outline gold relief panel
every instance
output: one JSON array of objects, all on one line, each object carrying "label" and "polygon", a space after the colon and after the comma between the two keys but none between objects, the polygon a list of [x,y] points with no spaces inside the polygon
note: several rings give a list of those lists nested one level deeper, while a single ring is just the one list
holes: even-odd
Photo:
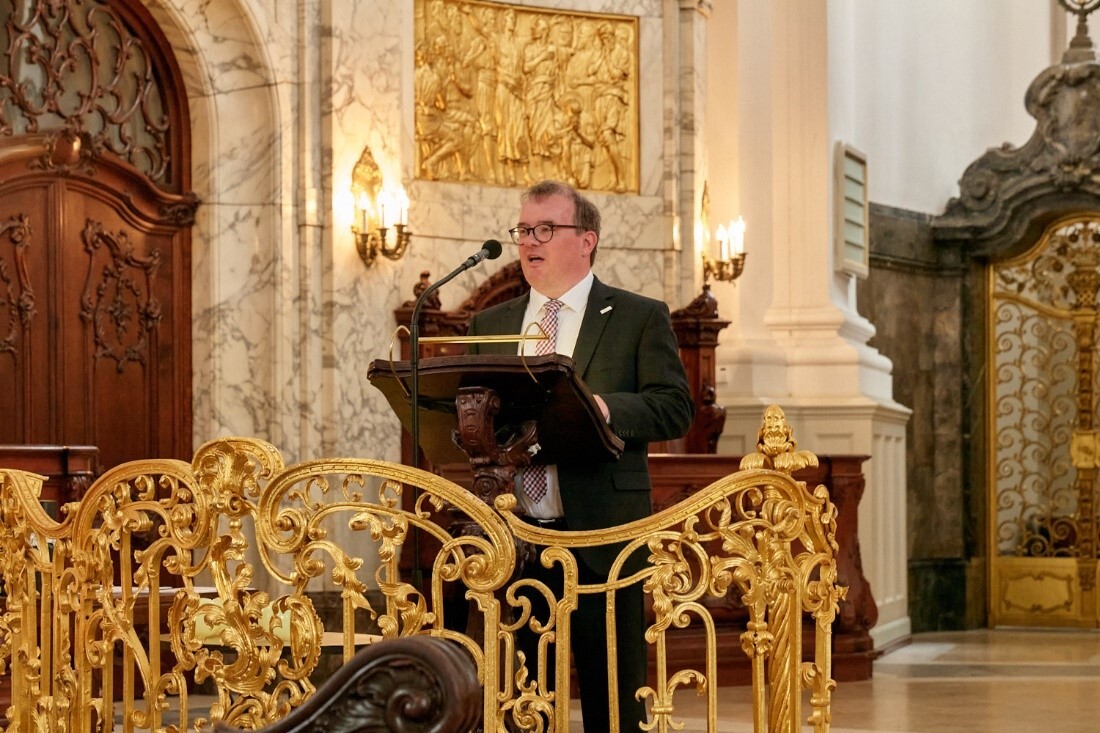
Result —
[{"label": "gold relief panel", "polygon": [[1045,558],[1041,559],[1019,558],[1002,558],[994,571],[994,583],[999,601],[995,607],[992,623],[1010,623],[1028,620],[1045,624],[1077,626],[1081,617],[1082,603],[1077,561],[1066,558]]},{"label": "gold relief panel", "polygon": [[449,0],[418,0],[415,7],[415,69],[414,84],[417,178],[430,180],[471,182],[507,186],[525,186],[547,177],[567,181],[579,189],[621,192],[639,191],[638,21],[636,17],[555,11],[497,3]]}]

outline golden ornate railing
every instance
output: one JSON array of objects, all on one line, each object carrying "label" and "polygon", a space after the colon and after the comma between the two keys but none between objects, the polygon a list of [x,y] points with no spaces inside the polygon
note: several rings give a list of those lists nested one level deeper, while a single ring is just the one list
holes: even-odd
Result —
[{"label": "golden ornate railing", "polygon": [[[370,631],[387,638],[423,633],[453,640],[468,650],[479,666],[486,730],[568,731],[568,619],[580,593],[602,594],[638,582],[652,601],[653,619],[645,635],[656,658],[655,682],[637,693],[648,703],[652,731],[678,730],[674,692],[689,687],[706,700],[709,731],[717,728],[716,654],[746,653],[752,660],[754,730],[793,733],[800,730],[802,690],[810,690],[810,722],[816,732],[829,730],[831,696],[830,627],[844,589],[835,586],[835,510],[824,487],[809,490],[789,473],[816,459],[789,440],[773,441],[776,412],[768,413],[757,454],[747,457],[742,469],[684,501],[642,521],[594,532],[552,532],[525,524],[512,514],[513,497],[502,497],[494,509],[446,479],[405,466],[365,459],[318,460],[285,467],[277,450],[261,440],[229,438],[200,447],[192,463],[156,459],[125,464],[106,473],[56,522],[38,504],[39,476],[0,468],[0,563],[6,604],[0,619],[0,663],[13,688],[7,731],[184,730],[204,728],[216,721],[251,729],[279,719],[315,691],[312,675],[333,635],[346,661]],[[514,595],[517,540],[542,546],[541,560],[561,565],[566,579],[562,598],[552,598],[550,619],[533,619]],[[731,592],[741,595],[750,619],[739,649],[719,649],[705,599]],[[415,526],[441,543],[423,591],[400,575],[399,552]],[[699,623],[706,629],[707,652],[692,669],[670,669],[664,652],[676,629]],[[582,585],[571,548],[624,544],[607,583]],[[541,659],[528,671],[515,654],[515,630],[524,625],[544,634],[543,653],[558,656],[556,693],[548,690]],[[327,634],[309,589],[325,582],[339,593],[341,623]],[[464,596],[475,611],[462,631],[448,628],[444,599]],[[811,662],[801,657],[804,613],[814,621],[815,651]],[[476,526],[476,533],[455,536],[437,518],[445,507],[453,526]],[[418,487],[414,511],[402,509],[402,494]],[[636,550],[649,559],[639,570],[625,560]],[[195,691],[213,695],[195,710]],[[334,541],[341,531],[353,541]]]}]

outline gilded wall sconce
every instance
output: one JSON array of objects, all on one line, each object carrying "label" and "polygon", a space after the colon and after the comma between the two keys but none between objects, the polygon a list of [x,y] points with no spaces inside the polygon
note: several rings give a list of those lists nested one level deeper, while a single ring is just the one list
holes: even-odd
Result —
[{"label": "gilded wall sconce", "polygon": [[719,244],[719,259],[713,259],[704,251],[702,255],[703,261],[704,284],[711,277],[718,281],[730,282],[737,279],[743,271],[745,257],[744,244],[745,222],[741,216],[735,221],[731,221],[728,228],[724,225],[719,225],[715,237]]},{"label": "gilded wall sconce", "polygon": [[355,204],[355,216],[352,227],[358,255],[369,268],[380,255],[391,260],[400,260],[404,255],[411,239],[411,232],[407,226],[408,198],[403,188],[393,190],[383,187],[382,175],[369,148],[365,147],[352,173],[352,193]]}]

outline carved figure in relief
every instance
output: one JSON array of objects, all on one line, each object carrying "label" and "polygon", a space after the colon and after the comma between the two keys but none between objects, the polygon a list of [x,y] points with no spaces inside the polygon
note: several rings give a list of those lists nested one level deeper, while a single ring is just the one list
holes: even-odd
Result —
[{"label": "carved figure in relief", "polygon": [[584,189],[591,186],[596,144],[594,120],[585,111],[579,95],[568,93],[562,97],[561,108],[556,117],[558,126],[557,134],[561,147],[560,156],[566,179],[572,186]]},{"label": "carved figure in relief", "polygon": [[[626,191],[635,179],[634,149],[636,96],[634,26],[628,22],[563,13],[548,13],[460,0],[428,0],[418,32],[418,42],[425,44],[425,54],[417,59],[417,75],[427,77],[416,85],[416,123],[419,177],[437,180],[473,180],[510,186],[528,185],[539,178],[559,178],[583,188]],[[441,93],[437,99],[422,99],[423,89],[433,90],[437,82]],[[437,81],[422,68],[429,67],[438,77]]]},{"label": "carved figure in relief", "polygon": [[593,78],[590,72],[596,60],[595,24],[590,22],[577,24],[572,46],[566,55],[567,59],[562,77],[563,87],[568,93],[577,95],[584,110],[593,110]]},{"label": "carved figure in relief", "polygon": [[474,85],[469,69],[459,64],[445,37],[439,36],[432,45],[433,58],[429,61],[442,80],[442,119],[438,144],[422,164],[422,169],[434,178],[452,171],[457,180],[466,180],[469,176],[469,169],[463,151],[472,149],[477,125],[477,117],[473,108]]},{"label": "carved figure in relief", "polygon": [[[610,187],[616,191],[626,191],[626,179],[621,144],[625,137],[625,121],[629,100],[626,84],[630,79],[630,60],[629,51],[615,42],[624,40],[609,23],[600,23],[597,29],[597,55],[589,70],[594,80],[594,108],[598,130],[597,139],[611,167],[612,179]],[[629,34],[627,28],[620,29]]]},{"label": "carved figure in relief", "polygon": [[[500,46],[494,114],[498,136],[497,152],[502,182],[508,185],[515,185],[528,182],[524,170],[527,157],[526,140],[527,136],[523,94],[523,86],[520,49],[516,43],[505,43]],[[504,12],[504,35],[513,39],[516,29],[516,13],[510,8]]]},{"label": "carved figure in relief", "polygon": [[523,59],[523,72],[526,83],[524,99],[527,113],[531,175],[536,178],[542,178],[552,170],[554,137],[553,122],[555,85],[557,80],[557,51],[548,41],[549,25],[544,18],[538,17],[531,23],[531,40],[524,50]]},{"label": "carved figure in relief", "polygon": [[[422,44],[418,44],[415,53],[414,87],[415,91],[415,120],[417,139],[420,149],[421,170],[425,175],[429,174],[425,164],[435,147],[443,143],[444,131],[443,111],[445,107],[443,97],[443,80],[433,64],[428,62],[428,54]],[[441,37],[437,37],[436,43],[444,42]]]},{"label": "carved figure in relief", "polygon": [[474,77],[474,108],[480,138],[476,157],[472,157],[470,164],[476,179],[493,181],[499,179],[497,157],[495,152],[497,129],[492,115],[485,112],[494,109],[497,86],[497,74],[499,51],[499,44],[496,37],[487,30],[492,28],[492,9],[463,5],[461,9],[467,21],[462,39],[460,54],[463,66],[471,69]]},{"label": "carved figure in relief", "polygon": [[433,38],[442,35],[446,35],[447,31],[446,25],[445,4],[444,0],[432,0],[429,4],[428,11],[425,15],[426,20],[425,25],[426,37]]}]

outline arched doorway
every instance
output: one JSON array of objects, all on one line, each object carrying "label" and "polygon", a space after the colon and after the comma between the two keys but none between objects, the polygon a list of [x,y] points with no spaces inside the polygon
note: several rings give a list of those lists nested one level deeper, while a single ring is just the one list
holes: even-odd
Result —
[{"label": "arched doorway", "polygon": [[988,321],[990,488],[991,590],[990,625],[1098,626],[1097,501],[1097,352],[1100,323],[1097,300],[1100,283],[1100,212],[1092,212],[1054,221],[1025,254],[990,263]]},{"label": "arched doorway", "polygon": [[0,410],[11,418],[0,422],[0,443],[95,444],[104,467],[137,457],[191,457],[191,227],[199,200],[190,191],[190,138],[187,102],[179,70],[165,37],[138,0],[19,0],[0,15],[4,43],[0,51],[0,263],[0,381],[16,388],[0,391]]},{"label": "arched doorway", "polygon": [[962,438],[958,459],[968,515],[972,520],[970,539],[974,560],[986,570],[986,614],[989,625],[1099,626],[1098,595],[1096,488],[1096,390],[1097,294],[1100,278],[1100,71],[1083,18],[1092,9],[1082,9],[1082,23],[1061,62],[1042,71],[1026,91],[1025,106],[1038,125],[1024,146],[992,148],[968,166],[960,182],[960,193],[933,222],[933,234],[944,260],[962,270],[960,353],[964,367]]}]

